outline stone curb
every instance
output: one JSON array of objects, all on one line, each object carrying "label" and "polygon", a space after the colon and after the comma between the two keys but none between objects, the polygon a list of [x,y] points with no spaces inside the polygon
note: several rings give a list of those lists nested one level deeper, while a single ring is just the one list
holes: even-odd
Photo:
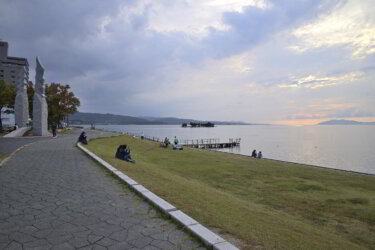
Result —
[{"label": "stone curb", "polygon": [[7,158],[3,159],[0,163],[0,168],[15,154],[19,151],[28,146],[36,142],[32,142],[27,144],[26,144],[20,147],[11,153]]},{"label": "stone curb", "polygon": [[77,143],[77,147],[79,148],[97,162],[106,168],[115,175],[122,180],[132,189],[149,202],[159,208],[159,209],[177,222],[184,226],[184,228],[197,237],[208,247],[217,250],[237,250],[239,249],[207,228],[203,226],[198,222],[175,207],[171,204],[156,195],[140,184],[112,166],[96,155],[81,145],[81,143]]}]

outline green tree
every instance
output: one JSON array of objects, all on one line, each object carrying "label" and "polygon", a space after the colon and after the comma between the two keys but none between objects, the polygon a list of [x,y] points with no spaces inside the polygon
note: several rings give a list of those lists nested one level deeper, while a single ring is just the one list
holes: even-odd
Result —
[{"label": "green tree", "polygon": [[75,97],[74,93],[70,91],[70,85],[65,85],[58,83],[51,83],[50,85],[46,85],[45,92],[47,98],[48,110],[48,124],[51,125],[54,123],[60,126],[62,121],[64,120],[65,116],[75,113],[80,105],[79,98]]},{"label": "green tree", "polygon": [[[16,94],[16,90],[15,86],[9,83],[5,83],[4,81],[0,81],[0,111],[4,108],[8,108],[13,109],[14,107],[15,100]],[[3,129],[2,121],[1,116],[1,111],[0,114],[0,131],[4,130]],[[7,111],[5,112],[9,112],[11,111]]]},{"label": "green tree", "polygon": [[33,82],[31,81],[29,81],[27,85],[27,91],[29,107],[29,116],[32,120],[33,116],[33,98],[35,91],[35,90],[33,86]]}]

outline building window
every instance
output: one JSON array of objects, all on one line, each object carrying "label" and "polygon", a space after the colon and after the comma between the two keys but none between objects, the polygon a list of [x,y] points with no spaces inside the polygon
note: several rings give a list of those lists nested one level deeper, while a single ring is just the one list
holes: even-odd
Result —
[{"label": "building window", "polygon": [[14,74],[13,76],[12,74],[11,78],[15,78]]},{"label": "building window", "polygon": [[15,73],[15,71],[13,70],[9,71],[12,73]]},{"label": "building window", "polygon": [[12,81],[12,83],[15,83],[15,81]]}]

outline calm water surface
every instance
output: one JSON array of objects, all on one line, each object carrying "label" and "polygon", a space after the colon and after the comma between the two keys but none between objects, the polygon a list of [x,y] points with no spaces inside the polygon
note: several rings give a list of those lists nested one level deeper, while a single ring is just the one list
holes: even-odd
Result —
[{"label": "calm water surface", "polygon": [[183,128],[177,125],[98,125],[97,128],[121,132],[127,132],[162,138],[167,137],[171,139],[176,135],[180,140],[187,139],[198,139],[219,138],[221,142],[227,141],[231,138],[241,138],[241,146],[233,149],[225,149],[220,151],[231,152],[246,155],[250,155],[253,149],[261,150],[264,157],[274,159],[341,169],[375,174],[375,126],[337,126],[333,125],[317,126],[303,126],[299,127],[287,126],[249,126],[245,125],[239,126],[234,125],[228,126],[223,125],[212,128]]}]

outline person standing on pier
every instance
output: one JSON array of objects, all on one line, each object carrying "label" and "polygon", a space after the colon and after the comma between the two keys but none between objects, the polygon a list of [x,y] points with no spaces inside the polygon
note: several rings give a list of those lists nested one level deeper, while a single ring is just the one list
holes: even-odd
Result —
[{"label": "person standing on pier", "polygon": [[179,141],[175,135],[174,139],[174,143],[176,146],[179,142]]}]

